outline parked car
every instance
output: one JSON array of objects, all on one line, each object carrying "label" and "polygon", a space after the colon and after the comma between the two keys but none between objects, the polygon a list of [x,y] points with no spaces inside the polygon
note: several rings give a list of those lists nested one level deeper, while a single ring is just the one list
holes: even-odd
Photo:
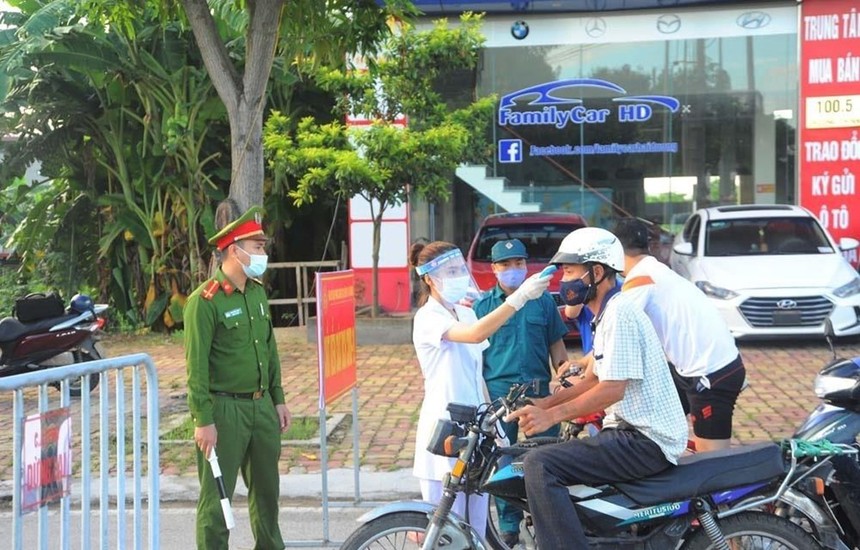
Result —
[{"label": "parked car", "polygon": [[[524,243],[529,254],[527,265],[529,275],[541,271],[557,251],[562,239],[571,232],[587,225],[586,220],[578,214],[537,212],[539,213],[515,213],[490,215],[483,220],[471,244],[467,257],[467,263],[479,287],[483,290],[488,290],[496,284],[497,280],[493,272],[490,258],[492,246],[499,240],[518,239]],[[563,308],[558,292],[561,275],[560,269],[553,277],[548,289],[558,305]],[[579,333],[573,323],[567,323],[575,335]]]},{"label": "parked car", "polygon": [[841,252],[857,248],[860,242],[852,238],[843,238],[837,243],[807,209],[790,205],[736,205],[700,209],[691,216],[675,239],[669,265],[677,272],[695,283],[717,306],[735,337],[774,337],[823,335],[826,319],[830,319],[837,336],[860,334],[860,277]]}]

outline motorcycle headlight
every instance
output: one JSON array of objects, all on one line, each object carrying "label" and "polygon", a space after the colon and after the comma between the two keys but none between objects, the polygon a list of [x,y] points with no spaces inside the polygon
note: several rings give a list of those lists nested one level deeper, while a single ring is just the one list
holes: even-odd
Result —
[{"label": "motorcycle headlight", "polygon": [[849,390],[858,382],[852,378],[847,378],[828,375],[819,375],[815,377],[814,386],[814,392],[818,398],[824,398],[836,392]]},{"label": "motorcycle headlight", "polygon": [[696,281],[695,285],[707,295],[707,296],[723,300],[728,300],[738,296],[738,294],[728,289],[716,286],[706,281]]},{"label": "motorcycle headlight", "polygon": [[834,295],[838,297],[843,298],[856,294],[860,293],[860,277],[856,277],[846,284],[841,286],[834,291]]}]

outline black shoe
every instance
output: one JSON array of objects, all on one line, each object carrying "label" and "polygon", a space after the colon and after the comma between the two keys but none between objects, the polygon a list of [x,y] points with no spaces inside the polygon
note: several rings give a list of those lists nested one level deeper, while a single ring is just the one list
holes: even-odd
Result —
[{"label": "black shoe", "polygon": [[501,532],[501,538],[503,543],[510,548],[514,548],[518,544],[519,540],[519,534],[516,532]]}]

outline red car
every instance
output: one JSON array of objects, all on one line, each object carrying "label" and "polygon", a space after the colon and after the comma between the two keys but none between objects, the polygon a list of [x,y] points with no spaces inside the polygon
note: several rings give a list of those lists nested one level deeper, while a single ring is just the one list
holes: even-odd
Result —
[{"label": "red car", "polygon": [[[493,272],[490,257],[492,247],[498,240],[519,239],[525,245],[529,255],[527,266],[529,275],[541,271],[557,251],[562,239],[574,230],[587,226],[586,220],[578,214],[568,213],[528,213],[497,214],[488,216],[483,220],[471,244],[467,257],[467,263],[479,287],[483,290],[490,289],[498,282]],[[558,295],[559,282],[561,278],[561,271],[557,271],[548,288],[561,310],[563,305]],[[573,336],[578,335],[577,327],[568,321]]]}]

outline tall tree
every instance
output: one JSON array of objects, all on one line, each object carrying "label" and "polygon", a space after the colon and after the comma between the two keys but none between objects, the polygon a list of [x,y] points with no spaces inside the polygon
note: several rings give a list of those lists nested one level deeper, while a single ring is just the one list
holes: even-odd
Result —
[{"label": "tall tree", "polygon": [[[348,52],[374,53],[381,36],[387,33],[390,18],[398,19],[415,13],[412,4],[406,0],[387,1],[381,6],[372,0],[194,0],[178,0],[181,4],[212,82],[228,113],[231,147],[231,178],[228,201],[222,204],[233,212],[223,212],[219,221],[228,221],[238,212],[263,203],[264,181],[264,158],[262,146],[262,124],[265,110],[267,85],[275,58],[282,57],[289,63],[296,59],[309,59],[314,62],[342,66]],[[175,14],[177,0],[87,0],[90,15],[124,26],[140,7],[153,9],[168,17]],[[236,39],[237,30],[246,54],[238,59],[232,56],[226,44]]]}]

